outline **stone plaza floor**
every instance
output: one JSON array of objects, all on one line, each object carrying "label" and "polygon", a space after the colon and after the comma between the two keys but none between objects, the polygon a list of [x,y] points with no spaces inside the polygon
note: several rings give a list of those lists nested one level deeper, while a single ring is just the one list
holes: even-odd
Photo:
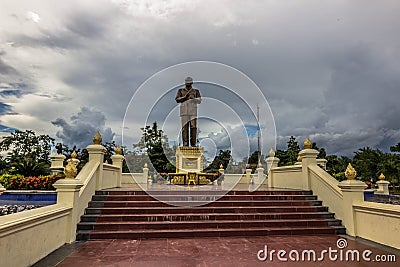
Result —
[{"label": "stone plaza floor", "polygon": [[[400,266],[400,251],[386,247],[364,240],[356,239],[346,236],[322,235],[320,236],[284,236],[250,237],[204,238],[180,239],[111,240],[94,240],[66,245],[61,248],[34,265],[34,267],[53,266],[61,267],[74,266],[100,266],[154,266],[158,267],[167,266],[273,266],[391,266]],[[262,258],[264,254],[265,246],[267,246],[267,254],[271,255],[272,250],[277,251],[263,261],[259,260],[257,254]],[[280,250],[286,251],[285,255],[281,254],[281,259],[286,257],[287,261],[280,261],[276,253]],[[379,258],[393,261],[391,262],[378,262]],[[331,249],[331,254],[320,252]],[[313,261],[313,251],[317,260]],[[297,256],[298,252],[299,261],[294,261]],[[357,251],[360,258],[357,262]],[[368,250],[372,251],[370,256]],[[363,260],[363,252],[365,256]]]}]

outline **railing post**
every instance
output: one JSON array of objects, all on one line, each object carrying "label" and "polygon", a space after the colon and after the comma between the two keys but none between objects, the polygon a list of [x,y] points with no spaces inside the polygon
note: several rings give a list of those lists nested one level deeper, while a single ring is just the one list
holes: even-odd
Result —
[{"label": "railing post", "polygon": [[378,185],[378,190],[375,192],[376,194],[389,195],[389,186],[390,182],[385,180],[385,177],[382,172],[381,175],[379,177],[379,181],[375,183]]},{"label": "railing post", "polygon": [[349,164],[346,170],[345,175],[347,179],[339,183],[339,187],[341,188],[343,195],[342,210],[343,208],[343,216],[342,220],[345,227],[346,227],[347,233],[352,236],[356,236],[355,221],[354,212],[353,208],[353,204],[359,203],[364,201],[364,189],[368,186],[364,182],[356,180],[355,179],[357,173],[350,163]]},{"label": "railing post", "polygon": [[51,174],[53,174],[62,173],[64,169],[63,163],[66,157],[62,154],[54,154],[50,156],[51,162],[50,170]]},{"label": "railing post", "polygon": [[103,168],[104,154],[106,150],[101,144],[102,140],[102,138],[99,132],[97,132],[93,138],[93,142],[94,144],[87,146],[87,148],[89,155],[89,162],[94,161],[100,162],[99,163],[99,167],[96,176],[96,190],[101,190],[102,188]]},{"label": "railing post", "polygon": [[251,171],[253,170],[249,169],[246,169],[246,179],[245,183],[248,184],[250,184],[251,178]]},{"label": "railing post", "polygon": [[261,185],[264,181],[263,182],[264,174],[264,168],[263,168],[261,163],[259,163],[258,166],[257,170],[256,168],[257,175],[256,175],[254,180],[253,181],[255,185]]},{"label": "railing post", "polygon": [[112,162],[112,164],[119,167],[120,169],[120,170],[117,176],[117,183],[116,181],[117,187],[121,187],[122,172],[124,156],[122,155],[122,151],[120,146],[118,145],[115,150],[115,152],[116,154],[111,156]]},{"label": "railing post", "polygon": [[64,170],[64,174],[66,175],[66,179],[61,179],[52,185],[56,188],[57,196],[57,204],[63,204],[73,208],[68,216],[68,220],[67,225],[65,230],[67,231],[66,240],[67,243],[71,243],[75,241],[76,237],[77,224],[80,218],[78,213],[79,205],[79,193],[80,189],[83,185],[82,181],[78,179],[75,179],[77,172],[75,164],[72,159],[68,159],[68,164]]},{"label": "railing post", "polygon": [[318,150],[312,149],[312,144],[308,136],[304,142],[304,149],[298,153],[301,158],[302,166],[302,176],[301,174],[302,180],[302,189],[305,190],[311,190],[311,187],[309,171],[308,166],[317,164],[317,157],[319,153],[319,151]]},{"label": "railing post", "polygon": [[269,152],[269,157],[267,157],[265,161],[267,165],[267,169],[268,177],[267,179],[269,188],[273,188],[274,186],[273,173],[272,169],[278,167],[278,164],[280,160],[279,158],[275,157],[275,151],[271,148]]},{"label": "railing post", "polygon": [[145,163],[143,169],[143,182],[147,184],[147,185],[151,185],[152,183],[152,181],[153,180],[149,179],[149,169],[147,163]]}]

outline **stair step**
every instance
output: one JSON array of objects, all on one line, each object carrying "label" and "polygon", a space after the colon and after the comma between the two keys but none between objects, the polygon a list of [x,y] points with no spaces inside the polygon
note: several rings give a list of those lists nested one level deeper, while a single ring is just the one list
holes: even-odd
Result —
[{"label": "stair step", "polygon": [[303,212],[324,211],[328,211],[327,207],[319,206],[246,206],[224,207],[180,207],[170,207],[145,207],[147,208],[139,207],[118,207],[106,208],[108,207],[100,208],[86,208],[86,214],[136,214],[140,213],[145,214],[151,213],[164,214],[172,214],[185,212],[208,213],[231,213],[252,212],[256,213],[281,212]]},{"label": "stair step", "polygon": [[258,195],[311,195],[313,191],[309,190],[278,190],[256,191],[252,192],[246,191],[231,191],[227,192],[223,190],[198,190],[195,189],[191,190],[157,190],[139,191],[121,190],[117,190],[113,191],[107,190],[96,191],[95,195],[191,195],[189,196],[198,195]]},{"label": "stair step", "polygon": [[227,195],[223,196],[213,195],[197,195],[193,196],[183,195],[158,195],[154,197],[147,195],[94,195],[92,198],[93,201],[150,201],[154,200],[167,202],[170,201],[195,201],[193,200],[203,201],[230,200],[228,201],[261,200],[300,200],[317,200],[317,196],[311,195]]},{"label": "stair step", "polygon": [[334,218],[334,213],[328,212],[310,212],[306,213],[301,212],[297,213],[267,213],[269,214],[252,213],[185,213],[169,215],[161,214],[92,214],[82,215],[82,221],[87,222],[125,221],[186,221],[189,217],[192,221],[197,220],[204,220],[204,218],[208,218],[208,220],[250,220],[289,219],[316,219],[314,218],[329,219]]},{"label": "stair step", "polygon": [[296,228],[290,227],[281,227],[277,228],[271,227],[265,227],[243,228],[239,232],[237,228],[213,229],[190,229],[156,230],[158,231],[150,230],[141,230],[119,231],[79,231],[77,237],[78,240],[85,240],[92,239],[90,240],[103,239],[138,239],[161,238],[184,238],[207,237],[243,236],[257,236],[280,235],[314,235],[337,234],[341,234],[345,227],[337,226],[333,226],[331,227],[300,227]]},{"label": "stair step", "polygon": [[91,222],[82,222],[78,224],[78,230],[93,230],[97,231],[126,230],[142,230],[151,229],[155,230],[170,229],[188,229],[211,228],[219,229],[232,228],[237,228],[270,227],[275,227],[279,228],[284,227],[291,227],[295,228],[302,227],[329,226],[340,226],[341,220],[331,219],[326,220],[322,219],[293,219],[291,220],[213,220],[181,221],[160,221],[138,222],[128,222],[124,221],[114,222],[99,222],[95,223]]},{"label": "stair step", "polygon": [[204,189],[198,190],[154,190],[150,192],[122,190],[111,190],[97,191],[77,226],[77,240],[118,238],[129,239],[185,237],[204,237],[285,235],[308,234],[312,235],[331,234],[343,234],[347,231],[334,216],[311,191],[291,190],[272,190],[251,192],[245,191],[233,191],[227,192]]},{"label": "stair step", "polygon": [[112,200],[108,201],[91,201],[89,205],[90,208],[109,207],[152,207],[169,206],[173,205],[178,206],[201,206],[206,205],[207,207],[224,206],[289,206],[320,206],[322,203],[322,201],[315,200],[311,201],[303,200],[294,200],[290,201],[286,200],[275,200],[271,201],[267,200],[237,201],[237,200],[232,201],[224,200],[214,202],[204,201],[177,201],[165,203],[158,201],[154,200],[148,201],[115,201]]}]

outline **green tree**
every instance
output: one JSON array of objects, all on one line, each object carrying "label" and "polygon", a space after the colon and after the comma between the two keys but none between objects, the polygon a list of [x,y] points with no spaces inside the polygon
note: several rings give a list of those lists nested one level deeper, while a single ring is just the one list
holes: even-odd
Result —
[{"label": "green tree", "polygon": [[276,157],[280,158],[279,166],[285,166],[292,165],[297,162],[298,153],[300,152],[300,148],[296,139],[294,136],[291,136],[288,141],[287,144],[287,150],[277,150],[276,153]]},{"label": "green tree", "polygon": [[167,159],[173,157],[174,153],[173,149],[169,146],[167,137],[162,130],[158,128],[157,122],[154,122],[152,126],[146,126],[142,128],[143,134],[138,144],[133,145],[134,148],[146,153],[153,166],[155,170],[159,173],[175,172],[175,165]]},{"label": "green tree", "polygon": [[359,149],[355,154],[353,158],[352,164],[357,172],[357,176],[361,178],[361,180],[365,181],[376,180],[377,176],[379,175],[378,166],[379,163],[383,154],[380,150],[376,149],[376,150],[372,149],[369,147],[365,147]]},{"label": "green tree", "polygon": [[0,150],[4,151],[8,151],[7,159],[14,162],[25,157],[35,159],[40,162],[46,163],[50,163],[49,155],[51,151],[51,147],[54,146],[54,139],[48,135],[36,135],[34,131],[30,130],[23,131],[17,130],[9,136],[3,137],[3,139],[0,143]]},{"label": "green tree", "polygon": [[339,181],[342,181],[346,179],[345,176],[345,171],[349,163],[351,163],[351,159],[349,157],[343,156],[339,157],[336,155],[328,155],[327,157],[326,155],[327,165],[327,172],[333,176],[333,177]]},{"label": "green tree", "polygon": [[34,131],[30,130],[23,131],[17,130],[9,136],[3,137],[3,139],[0,143],[0,150],[7,151],[7,155],[6,159],[7,167],[13,167],[12,172],[15,172],[26,175],[44,175],[49,173],[50,156],[51,148],[54,144],[54,139],[48,135],[36,135]]},{"label": "green tree", "polygon": [[396,144],[398,145],[392,146],[390,147],[390,151],[393,152],[400,152],[400,143]]},{"label": "green tree", "polygon": [[395,187],[399,185],[400,169],[400,155],[396,154],[392,154],[386,153],[381,156],[381,160],[380,161],[377,165],[377,172],[379,173],[383,173],[385,176],[385,180],[389,181]]},{"label": "green tree", "polygon": [[228,166],[231,159],[232,159],[230,150],[220,150],[218,155],[217,155],[209,166],[205,169],[204,168],[204,172],[211,173],[219,172],[217,171],[220,169],[220,165],[222,164],[224,169],[226,169]]}]

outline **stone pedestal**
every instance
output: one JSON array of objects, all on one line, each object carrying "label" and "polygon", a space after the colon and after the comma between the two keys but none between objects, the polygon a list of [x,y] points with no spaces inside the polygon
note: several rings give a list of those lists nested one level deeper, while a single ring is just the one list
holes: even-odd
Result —
[{"label": "stone pedestal", "polygon": [[67,238],[66,242],[70,243],[74,242],[76,238],[76,234],[77,224],[80,218],[80,214],[78,214],[79,210],[79,193],[80,189],[83,185],[82,181],[78,179],[61,179],[52,185],[56,188],[57,194],[57,204],[63,204],[68,206],[72,208],[71,212],[68,216],[68,226],[66,227],[67,233]]},{"label": "stone pedestal", "polygon": [[106,150],[107,149],[103,146],[99,144],[91,144],[93,145],[88,145],[86,149],[88,150],[89,156],[89,162],[95,161],[99,162],[99,168],[96,176],[96,190],[101,190],[103,174],[103,168],[104,154]]},{"label": "stone pedestal", "polygon": [[343,216],[342,220],[345,227],[346,227],[347,233],[352,236],[356,236],[355,229],[355,221],[354,215],[353,204],[360,203],[364,201],[364,189],[368,186],[364,182],[356,180],[347,180],[340,182],[338,186],[341,188],[343,195],[343,206],[342,204],[343,212]]},{"label": "stone pedestal", "polygon": [[273,176],[271,170],[273,168],[279,167],[278,166],[278,164],[280,160],[279,158],[275,157],[273,152],[271,148],[270,156],[265,160],[265,161],[267,165],[267,170],[268,176],[267,180],[269,189],[270,188],[273,188],[274,186]]},{"label": "stone pedestal", "polygon": [[60,154],[54,154],[50,156],[51,162],[50,170],[52,175],[53,174],[62,173],[64,169],[63,163],[66,157],[64,155]]},{"label": "stone pedestal", "polygon": [[119,154],[111,155],[112,163],[114,166],[118,166],[120,168],[120,172],[118,173],[117,180],[117,187],[121,187],[122,170],[123,164],[124,156]]},{"label": "stone pedestal", "polygon": [[378,190],[374,193],[378,194],[389,195],[389,184],[391,183],[385,180],[381,180],[375,183],[378,185]]},{"label": "stone pedestal", "polygon": [[200,173],[203,171],[204,149],[201,147],[178,147],[176,151],[176,173],[190,173],[188,172]]},{"label": "stone pedestal", "polygon": [[261,185],[264,181],[264,168],[260,167],[259,166],[256,170],[257,175],[255,176],[254,180],[254,184],[257,185]]},{"label": "stone pedestal", "polygon": [[307,148],[300,151],[299,154],[302,160],[302,188],[300,189],[307,190],[311,190],[311,186],[309,178],[309,171],[308,166],[313,165],[317,165],[317,157],[319,153],[319,151],[314,149]]},{"label": "stone pedestal", "polygon": [[246,177],[245,182],[246,184],[250,184],[251,180],[251,174],[252,170],[250,169],[246,169]]},{"label": "stone pedestal", "polygon": [[266,158],[265,163],[266,161],[267,167],[267,171],[269,172],[271,168],[275,168],[278,167],[278,164],[280,160],[279,158],[272,156],[274,157],[270,157]]}]

